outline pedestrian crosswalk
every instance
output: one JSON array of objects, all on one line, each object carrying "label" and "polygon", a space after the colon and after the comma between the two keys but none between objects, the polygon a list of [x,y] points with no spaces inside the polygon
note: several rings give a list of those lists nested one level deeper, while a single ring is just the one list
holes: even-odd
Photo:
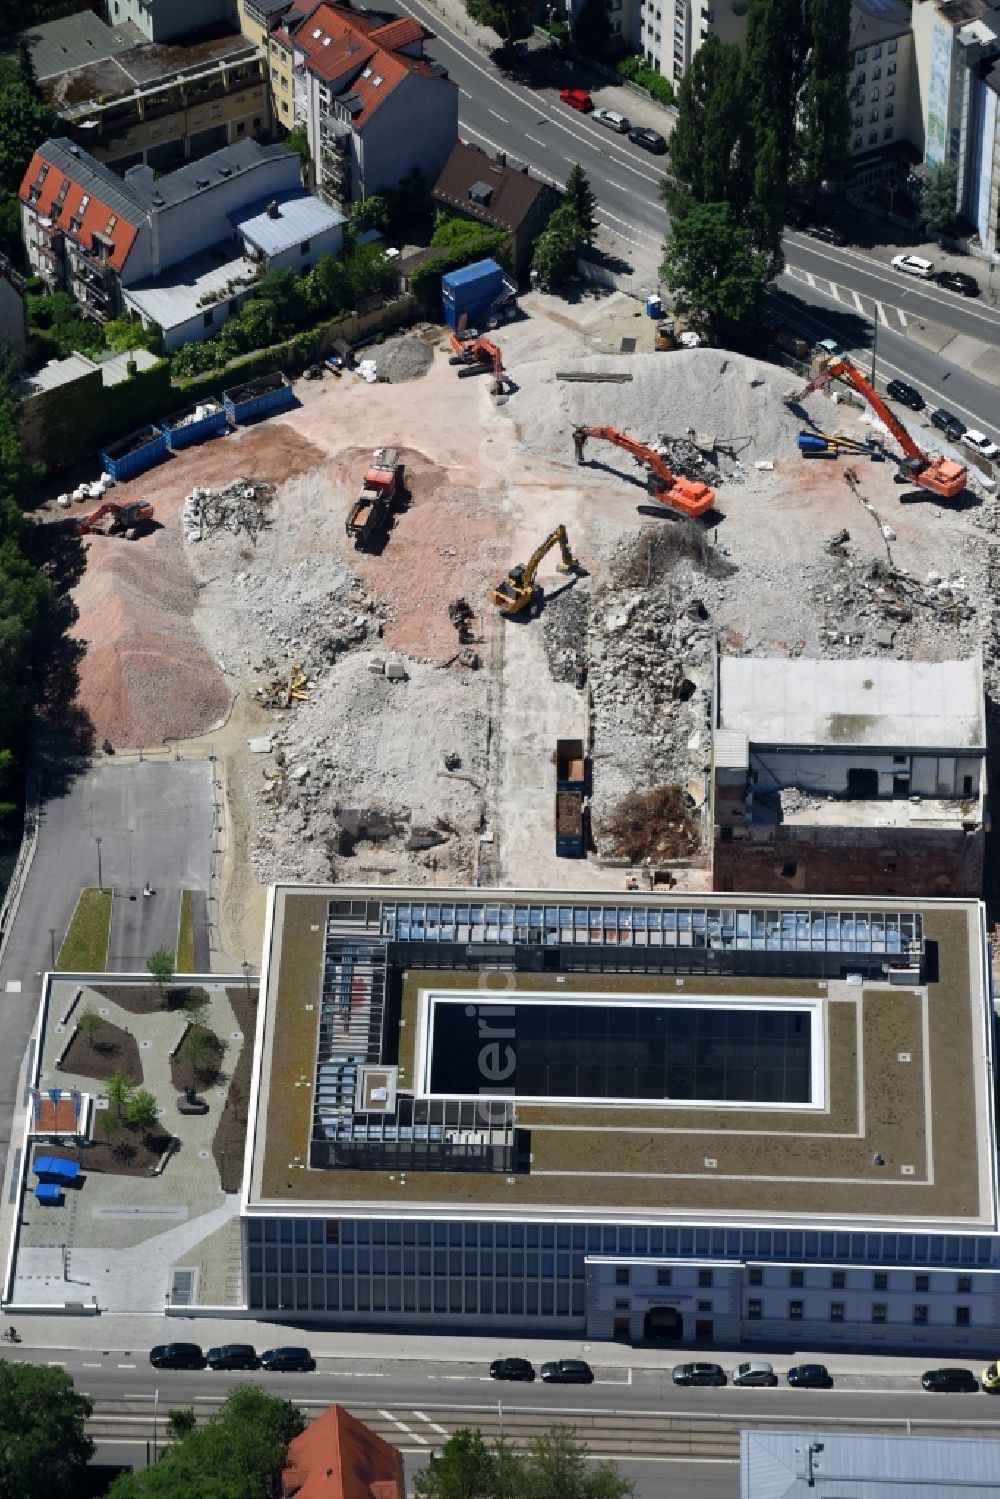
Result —
[{"label": "pedestrian crosswalk", "polygon": [[840,284],[833,279],[796,266],[786,265],[786,275],[805,284],[811,289],[829,298],[871,322],[898,332],[905,332],[908,326],[908,318],[903,309]]}]

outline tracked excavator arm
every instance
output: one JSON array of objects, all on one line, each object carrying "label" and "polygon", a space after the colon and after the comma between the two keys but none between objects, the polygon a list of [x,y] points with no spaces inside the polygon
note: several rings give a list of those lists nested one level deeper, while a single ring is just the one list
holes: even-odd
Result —
[{"label": "tracked excavator arm", "polygon": [[691,518],[699,517],[711,509],[715,501],[715,492],[704,483],[673,474],[660,454],[650,447],[609,426],[580,426],[573,433],[577,464],[583,464],[586,444],[589,439],[608,441],[628,453],[647,468],[647,485],[650,495],[665,505]]},{"label": "tracked excavator arm", "polygon": [[942,498],[952,498],[960,494],[966,486],[969,472],[965,466],[943,457],[932,456],[924,452],[886,404],[870,381],[846,358],[839,358],[826,365],[800,393],[786,399],[785,404],[791,407],[799,405],[806,397],[836,378],[845,379],[859,391],[902,449],[903,456],[895,459],[903,477]]},{"label": "tracked excavator arm", "polygon": [[507,577],[490,592],[491,603],[507,616],[518,615],[531,606],[538,599],[540,591],[536,583],[537,570],[541,562],[550,550],[558,544],[560,551],[559,570],[566,572],[579,572],[580,567],[570,548],[565,526],[560,524],[533,552],[527,563],[512,567]]}]

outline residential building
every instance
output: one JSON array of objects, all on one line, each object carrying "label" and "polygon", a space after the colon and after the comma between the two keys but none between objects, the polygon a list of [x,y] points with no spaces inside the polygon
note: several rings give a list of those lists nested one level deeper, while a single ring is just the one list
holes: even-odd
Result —
[{"label": "residential building", "polygon": [[509,237],[511,252],[510,264],[516,273],[524,271],[529,264],[534,243],[559,201],[559,193],[548,184],[531,175],[527,165],[515,165],[501,152],[494,159],[474,145],[459,141],[453,147],[445,165],[433,188],[433,201],[438,208],[504,231]]},{"label": "residential building", "polygon": [[850,41],[851,59],[849,86],[852,112],[851,135],[852,178],[855,184],[891,176],[896,163],[905,168],[919,159],[922,135],[909,5],[902,0],[852,0]]},{"label": "residential building", "polygon": [[96,159],[112,164],[119,175],[132,165],[145,163],[162,173],[244,138],[267,139],[272,131],[265,54],[237,32],[219,28],[153,44],[131,22],[109,27],[86,11],[32,28],[21,35],[29,49],[41,88],[62,122],[63,132]]},{"label": "residential building", "polygon": [[0,255],[0,350],[6,355],[12,355],[16,364],[21,364],[27,349],[27,325],[23,278],[13,269],[5,256]]},{"label": "residential building", "polygon": [[911,1499],[918,1493],[939,1499],[960,1494],[970,1499],[987,1499],[996,1492],[1000,1462],[1000,1441],[959,1436],[884,1435],[838,1431],[827,1425],[822,1431],[794,1430],[743,1430],[740,1435],[740,1499],[844,1499],[845,1494],[864,1495],[866,1499]]},{"label": "residential building", "polygon": [[247,140],[159,178],[147,165],[131,167],[122,179],[67,140],[50,140],[35,153],[21,187],[23,237],[32,268],[52,289],[65,288],[96,318],[130,311],[162,328],[166,350],[217,331],[248,295],[256,276],[272,265],[293,265],[306,271],[322,253],[340,254],[343,214],[304,192],[299,185],[299,156],[279,146]]},{"label": "residential building", "polygon": [[318,1415],[289,1445],[285,1466],[281,1475],[281,1499],[405,1499],[404,1467],[401,1453],[339,1405],[334,1404]]},{"label": "residential building", "polygon": [[282,886],[270,891],[242,1202],[245,1293],[250,1314],[272,1318],[690,1342],[929,1348],[995,1353],[995,1309],[1000,1273],[992,1071],[994,1038],[984,911],[977,900],[574,894],[536,891]]},{"label": "residential building", "polygon": [[109,20],[115,25],[125,21],[137,27],[150,42],[162,42],[202,28],[224,23],[233,24],[236,18],[236,0],[105,0]]},{"label": "residential building", "polygon": [[715,889],[858,894],[979,894],[982,887],[985,834],[985,699],[980,658],[947,662],[913,662],[888,659],[724,658],[719,659],[713,758],[714,885]]},{"label": "residential building", "polygon": [[269,36],[269,65],[278,121],[288,123],[288,112],[281,106],[290,102],[291,121],[306,123],[318,192],[329,200],[346,203],[394,188],[415,169],[433,183],[445,164],[458,133],[458,91],[443,67],[423,58],[423,28],[412,18],[385,21],[323,1],[303,15],[289,11],[283,25]]},{"label": "residential building", "polygon": [[[676,87],[702,44],[711,34],[724,42],[742,44],[745,35],[747,0],[717,0],[712,5],[705,0],[606,0],[606,12],[611,31],[611,50],[638,52]],[[583,8],[583,0],[566,0],[566,10],[571,22]]]}]

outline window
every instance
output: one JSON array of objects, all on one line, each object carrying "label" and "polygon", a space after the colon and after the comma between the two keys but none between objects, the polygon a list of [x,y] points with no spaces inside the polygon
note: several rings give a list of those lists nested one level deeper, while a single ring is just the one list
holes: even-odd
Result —
[{"label": "window", "polygon": [[619,1286],[628,1286],[630,1283],[630,1268],[627,1266],[617,1266],[615,1272],[615,1284]]},{"label": "window", "polygon": [[878,87],[874,87],[871,92],[871,100],[874,102],[878,101],[880,97],[880,91]]},{"label": "window", "polygon": [[913,1322],[916,1324],[926,1324],[928,1320],[928,1308],[926,1304],[915,1304],[913,1307]]},{"label": "window", "polygon": [[878,123],[880,116],[880,112],[877,106],[870,110],[869,122],[873,124]]},{"label": "window", "polygon": [[698,1273],[698,1286],[701,1288],[710,1288],[713,1284],[713,1271],[710,1269],[700,1269]]},{"label": "window", "polygon": [[209,327],[213,326],[214,320],[214,309],[210,309],[203,314],[203,323],[205,327]]},{"label": "window", "polygon": [[672,1272],[670,1268],[658,1267],[656,1274],[656,1284],[660,1287],[669,1287],[672,1282]]},{"label": "window", "polygon": [[843,1289],[846,1285],[846,1271],[833,1271],[831,1274],[831,1288],[836,1289]]},{"label": "window", "polygon": [[830,1319],[831,1323],[842,1323],[845,1319],[845,1304],[840,1302],[830,1302]]},{"label": "window", "polygon": [[304,255],[309,253],[311,248],[311,239],[307,239],[300,243],[300,253]]},{"label": "window", "polygon": [[256,131],[260,129],[262,124],[262,117],[258,116],[253,118],[253,129]]},{"label": "window", "polygon": [[863,139],[861,134],[857,134],[853,136],[852,145],[852,150],[860,150],[863,144]]},{"label": "window", "polygon": [[855,54],[855,65],[859,66],[865,62],[867,57],[867,53],[866,49],[860,49]]},{"label": "window", "polygon": [[887,1311],[887,1307],[885,1303],[873,1303],[872,1308],[871,1319],[873,1323],[884,1324],[886,1320]]},{"label": "window", "polygon": [[286,92],[289,87],[289,82],[287,76],[282,76],[280,82],[281,80],[281,86]]},{"label": "window", "polygon": [[894,104],[890,103],[885,106],[884,115],[886,120],[892,119],[894,115]]},{"label": "window", "polygon": [[788,1316],[790,1320],[802,1320],[803,1314],[803,1302],[800,1300],[791,1300],[789,1304]]},{"label": "window", "polygon": [[893,98],[895,91],[895,84],[891,82],[887,84],[885,92],[886,98]]},{"label": "window", "polygon": [[927,1292],[929,1289],[929,1275],[919,1273],[914,1275],[914,1290],[917,1292]]},{"label": "window", "polygon": [[960,1305],[955,1307],[955,1322],[957,1327],[968,1327],[970,1324],[970,1308],[966,1305]]},{"label": "window", "polygon": [[882,54],[882,49],[881,45],[876,45],[873,49],[873,60],[877,60],[881,58]]},{"label": "window", "polygon": [[748,1272],[748,1283],[752,1286],[761,1286],[763,1282],[763,1273],[761,1267],[751,1267]]},{"label": "window", "polygon": [[711,1313],[713,1310],[713,1306],[711,1300],[700,1300],[696,1303],[697,1307],[697,1311],[701,1313]]},{"label": "window", "polygon": [[759,1320],[762,1315],[762,1300],[755,1298],[748,1300],[748,1318],[752,1320]]},{"label": "window", "polygon": [[[239,121],[237,124],[237,134],[240,135],[244,133],[246,129],[246,125],[244,121]],[[284,104],[282,107],[285,108]]]},{"label": "window", "polygon": [[887,77],[891,77],[895,75],[896,71],[896,63],[892,62],[887,65],[886,72]]},{"label": "window", "polygon": [[868,145],[876,145],[878,141],[878,134],[877,130],[871,130],[868,135]]},{"label": "window", "polygon": [[872,76],[873,82],[879,81],[881,79],[881,75],[882,71],[880,67],[875,67],[872,72]]},{"label": "window", "polygon": [[630,1303],[629,1298],[615,1298],[615,1309],[621,1311],[628,1311],[630,1307]]},{"label": "window", "polygon": [[862,87],[866,81],[866,76],[864,70],[860,70],[855,77],[855,87]]},{"label": "window", "polygon": [[898,47],[898,43],[896,39],[888,41],[888,52],[890,55],[896,53]]},{"label": "window", "polygon": [[791,1287],[802,1287],[804,1284],[804,1272],[801,1270],[791,1270],[789,1276],[789,1283]]},{"label": "window", "polygon": [[971,1275],[958,1275],[956,1282],[956,1293],[962,1295],[970,1295],[972,1291]]},{"label": "window", "polygon": [[[864,125],[863,114],[858,113],[853,116],[853,124],[856,129]],[[858,144],[860,144],[859,140]]]},{"label": "window", "polygon": [[873,1289],[877,1291],[884,1291],[888,1289],[888,1275],[884,1272],[876,1272],[873,1276]]}]

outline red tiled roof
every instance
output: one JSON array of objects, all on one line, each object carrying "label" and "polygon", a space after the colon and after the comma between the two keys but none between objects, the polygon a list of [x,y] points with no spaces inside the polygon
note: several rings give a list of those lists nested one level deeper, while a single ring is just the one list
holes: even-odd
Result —
[{"label": "red tiled roof", "polygon": [[364,108],[351,120],[355,128],[360,127],[409,72],[431,77],[438,76],[426,60],[398,53],[395,49],[421,39],[424,33],[419,23],[409,18],[402,18],[377,26],[355,12],[347,14],[329,3],[320,3],[295,32],[291,44],[305,56],[307,69],[323,80],[330,82],[343,79],[353,71],[355,75],[345,89],[361,98]]},{"label": "red tiled roof", "polygon": [[282,1475],[282,1492],[286,1499],[356,1499],[404,1499],[405,1493],[402,1456],[397,1450],[338,1405],[332,1405],[307,1427],[289,1446],[286,1466]]},{"label": "red tiled roof", "polygon": [[[121,271],[138,232],[138,225],[127,221],[92,192],[83,212],[79,231],[70,229],[70,221],[78,215],[84,195],[84,188],[46,160],[40,152],[36,151],[22,181],[19,195],[22,202],[29,205],[40,215],[51,218],[89,248],[95,231],[111,242],[112,250],[108,257],[108,264],[116,271]],[[49,167],[36,198],[32,202],[31,189],[37,186],[41,167]],[[60,206],[55,202],[65,182],[70,184]]]},{"label": "red tiled roof", "polygon": [[376,41],[380,46],[390,49],[397,49],[421,40],[424,34],[423,27],[415,18],[402,17],[373,29],[370,34],[371,40]]}]

